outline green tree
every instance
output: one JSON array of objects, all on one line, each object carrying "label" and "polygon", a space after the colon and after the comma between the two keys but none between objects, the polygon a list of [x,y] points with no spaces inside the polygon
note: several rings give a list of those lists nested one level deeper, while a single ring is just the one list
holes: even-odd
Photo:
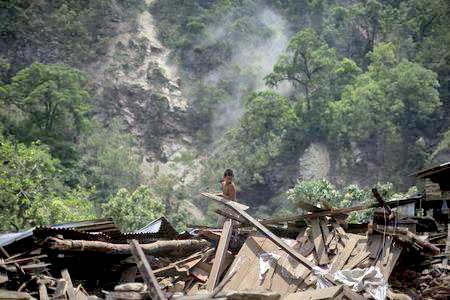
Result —
[{"label": "green tree", "polygon": [[330,204],[335,207],[340,207],[341,205],[340,201],[342,196],[335,186],[325,179],[321,179],[319,180],[303,181],[299,181],[294,187],[287,192],[288,200],[296,206],[297,206],[298,201],[303,201],[312,204],[316,205],[320,204],[323,199]]},{"label": "green tree", "polygon": [[[361,146],[371,143],[375,152],[370,154],[380,166],[384,166],[388,174],[393,174],[398,170],[404,169],[411,170],[417,168],[421,161],[410,161],[416,151],[411,145],[417,144],[417,140],[426,135],[426,129],[434,114],[439,108],[441,104],[437,90],[438,84],[435,73],[407,60],[399,60],[396,55],[395,48],[390,44],[379,44],[370,55],[371,63],[367,72],[358,76],[355,83],[350,85],[344,90],[341,101],[330,103],[333,120],[330,124],[331,128],[331,135],[337,140],[345,140],[357,143]],[[379,173],[380,179],[384,175]]]},{"label": "green tree", "polygon": [[82,137],[76,149],[80,157],[76,171],[81,175],[78,180],[85,186],[89,188],[95,187],[95,198],[97,202],[104,202],[113,195],[115,195],[120,188],[125,188],[132,191],[138,187],[140,178],[140,165],[142,160],[142,156],[137,147],[137,142],[135,137],[131,134],[126,132],[126,127],[122,121],[118,119],[113,119],[109,125],[104,127],[97,123],[93,124],[90,131]]},{"label": "green tree", "polygon": [[[273,161],[277,159],[284,151],[283,145],[289,144],[289,140],[292,136],[292,131],[297,125],[298,120],[292,106],[285,97],[279,95],[273,92],[261,92],[254,93],[247,98],[245,104],[245,112],[240,121],[238,126],[232,130],[222,139],[222,143],[218,147],[218,155],[222,158],[216,159],[238,170],[237,172],[250,183],[260,183],[264,182],[264,173]],[[223,169],[223,165],[218,169]]]},{"label": "green tree", "polygon": [[[35,63],[29,67],[22,70],[13,77],[10,84],[6,86],[7,94],[7,104],[18,109],[21,112],[9,118],[11,130],[15,131],[19,139],[29,142],[39,139],[50,146],[53,154],[64,161],[73,159],[75,154],[73,148],[79,136],[85,129],[88,121],[86,114],[89,108],[89,94],[87,90],[87,78],[82,72],[64,65],[47,65],[39,63]],[[17,116],[23,116],[17,121]]]},{"label": "green tree", "polygon": [[266,77],[266,83],[272,86],[276,86],[283,81],[288,81],[294,84],[302,93],[306,101],[306,108],[309,112],[312,106],[311,102],[319,92],[323,91],[323,88],[328,86],[327,79],[337,60],[335,51],[328,46],[318,35],[313,29],[308,28],[300,31],[293,37],[289,43],[286,53],[279,58],[273,69],[273,72]]},{"label": "green tree", "polygon": [[111,217],[120,228],[124,231],[132,231],[141,228],[153,220],[162,216],[165,212],[165,208],[163,202],[155,196],[153,191],[149,188],[145,186],[141,186],[131,193],[125,189],[120,189],[115,196],[111,197],[106,203],[102,204],[102,215],[105,217]]},{"label": "green tree", "polygon": [[90,192],[80,188],[72,190],[64,185],[64,174],[58,160],[52,157],[47,146],[36,142],[28,146],[22,143],[17,143],[1,135],[0,142],[0,215],[1,221],[0,226],[0,231],[19,230],[32,226],[52,224],[58,222],[85,219],[89,219],[93,217],[92,205],[89,201]]}]

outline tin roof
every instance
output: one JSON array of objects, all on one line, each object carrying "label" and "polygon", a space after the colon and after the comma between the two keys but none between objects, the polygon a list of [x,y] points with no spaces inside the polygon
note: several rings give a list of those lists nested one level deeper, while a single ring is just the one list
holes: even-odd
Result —
[{"label": "tin roof", "polygon": [[64,223],[52,225],[48,227],[42,227],[38,228],[34,227],[20,232],[0,234],[0,246],[5,246],[32,236],[35,229],[39,229],[41,232],[45,229],[72,229],[77,231],[88,232],[97,232],[109,234],[120,234],[120,232],[113,222],[111,218],[101,219],[81,221]]},{"label": "tin roof", "polygon": [[426,178],[438,173],[445,171],[450,170],[450,162],[447,162],[442,164],[425,169],[423,169],[413,174],[416,178]]},{"label": "tin roof", "polygon": [[138,230],[137,230],[133,233],[158,233],[173,234],[177,235],[178,233],[176,230],[164,216],[161,217],[151,222],[142,228]]}]

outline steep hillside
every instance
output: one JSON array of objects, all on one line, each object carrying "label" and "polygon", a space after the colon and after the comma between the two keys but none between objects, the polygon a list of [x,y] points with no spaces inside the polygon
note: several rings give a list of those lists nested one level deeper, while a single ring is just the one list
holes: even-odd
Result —
[{"label": "steep hillside", "polygon": [[[386,0],[330,1],[250,0],[246,1],[172,0],[100,0],[10,1],[0,3],[0,116],[2,172],[13,175],[0,183],[7,209],[20,211],[20,218],[6,227],[18,228],[70,218],[94,216],[134,216],[123,220],[128,229],[145,221],[130,213],[138,208],[165,214],[181,228],[190,215],[213,222],[206,213],[214,208],[198,197],[198,191],[218,189],[223,170],[231,167],[235,172],[239,198],[251,205],[251,210],[262,216],[295,210],[286,193],[293,186],[298,193],[324,191],[331,195],[349,196],[356,203],[368,195],[360,190],[384,182],[385,189],[406,191],[412,183],[410,173],[427,165],[449,160],[450,104],[448,23],[450,8],[448,1],[390,1]],[[59,212],[53,215],[46,212],[45,206]]]}]

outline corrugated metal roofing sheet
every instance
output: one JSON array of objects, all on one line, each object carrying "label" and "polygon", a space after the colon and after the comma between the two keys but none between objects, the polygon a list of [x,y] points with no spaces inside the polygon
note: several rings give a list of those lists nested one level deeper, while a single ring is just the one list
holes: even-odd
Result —
[{"label": "corrugated metal roofing sheet", "polygon": [[[38,230],[42,230],[46,228],[53,229],[71,229],[79,231],[88,232],[99,232],[109,234],[109,235],[120,234],[120,232],[113,222],[111,218],[103,219],[72,222],[57,224],[47,227],[42,227]],[[0,246],[6,246],[12,243],[33,236],[33,231],[37,228],[35,227],[27,230],[14,233],[10,233],[0,234]]]},{"label": "corrugated metal roofing sheet", "polygon": [[6,246],[17,241],[24,239],[33,235],[33,230],[36,228],[32,227],[34,228],[28,229],[29,230],[13,233],[9,233],[1,234],[0,237],[0,246]]},{"label": "corrugated metal roofing sheet", "polygon": [[435,166],[425,169],[419,171],[413,174],[414,175],[418,178],[426,178],[437,173],[439,173],[450,169],[450,162],[446,162],[437,166]]},{"label": "corrugated metal roofing sheet", "polygon": [[175,229],[164,216],[161,217],[151,222],[142,228],[138,230],[137,230],[133,233],[161,233],[174,234],[178,234],[176,230]]}]

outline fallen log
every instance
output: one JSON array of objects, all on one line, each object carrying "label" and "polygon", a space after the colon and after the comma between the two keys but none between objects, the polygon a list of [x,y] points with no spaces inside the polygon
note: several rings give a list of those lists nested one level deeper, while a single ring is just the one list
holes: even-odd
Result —
[{"label": "fallen log", "polygon": [[424,240],[420,239],[420,237],[410,231],[406,228],[397,227],[395,228],[390,226],[384,227],[380,225],[376,225],[376,231],[380,233],[384,233],[394,236],[398,237],[401,240],[405,242],[414,243],[418,245],[422,248],[427,250],[434,254],[438,254],[440,253],[440,249],[434,245]]},{"label": "fallen log", "polygon": [[[115,244],[98,241],[76,240],[66,240],[50,237],[45,240],[44,245],[51,250],[66,251],[89,252],[96,252],[108,254],[119,254],[130,255],[131,253],[130,245],[126,244]],[[148,244],[142,244],[141,247],[145,254],[149,255],[171,257],[184,257],[193,253],[201,250],[210,245],[209,242],[205,240],[170,240],[168,241],[160,241]]]}]

